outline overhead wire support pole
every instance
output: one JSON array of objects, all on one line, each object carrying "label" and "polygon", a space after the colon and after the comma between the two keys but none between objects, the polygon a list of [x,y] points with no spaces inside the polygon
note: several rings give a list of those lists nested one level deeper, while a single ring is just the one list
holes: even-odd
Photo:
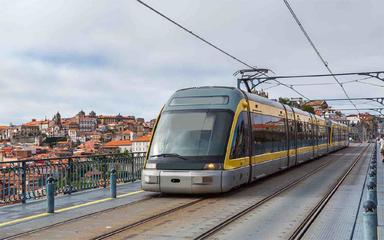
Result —
[{"label": "overhead wire support pole", "polygon": [[[361,75],[366,76],[370,78],[375,78],[379,80],[384,81],[384,77],[379,76],[382,74],[384,75],[384,71],[370,71],[366,72],[354,72],[342,73],[322,74],[313,74],[293,75],[283,75],[279,76],[261,77],[256,77],[255,79],[265,80],[280,79],[300,78],[310,78],[323,77],[342,76]],[[364,78],[367,79],[369,78]]]},{"label": "overhead wire support pole", "polygon": [[[254,71],[258,72],[258,74],[268,77],[267,73],[272,70],[267,69],[267,72],[263,71],[266,69],[260,69],[254,66],[252,66],[244,61],[226,51],[202,37],[188,29],[169,17],[150,6],[144,2],[140,0],[136,0],[136,1],[152,11],[167,20],[175,25],[184,31],[190,34],[196,38],[202,41],[208,45],[214,48],[220,52],[238,62]],[[309,100],[309,98],[308,98],[298,91],[291,86],[280,82],[277,80],[273,80],[284,86],[288,88],[289,88],[301,96]]]},{"label": "overhead wire support pole", "polygon": [[355,107],[356,110],[359,114],[359,111],[357,107],[350,98],[342,83],[337,79],[333,72],[328,65],[328,63],[322,56],[312,40],[306,31],[295,13],[287,0],[283,0],[289,11],[301,30],[317,55],[320,59],[328,71],[339,85],[342,89],[344,93],[349,100],[351,104]]},{"label": "overhead wire support pole", "polygon": [[[275,81],[278,85],[281,85],[286,87],[292,90],[302,97],[308,100],[311,100],[293,87],[293,85],[286,84],[281,82],[276,79],[278,78],[268,76],[262,77],[260,77],[260,72],[264,71],[268,71],[268,69],[260,69],[255,73],[254,74],[255,71],[251,69],[243,69],[237,71],[233,74],[234,76],[241,75],[237,80],[238,80],[238,87],[239,89],[242,82],[246,87],[248,92],[252,92],[258,85],[262,83],[262,79],[266,79]],[[254,80],[258,81],[255,85]]]}]

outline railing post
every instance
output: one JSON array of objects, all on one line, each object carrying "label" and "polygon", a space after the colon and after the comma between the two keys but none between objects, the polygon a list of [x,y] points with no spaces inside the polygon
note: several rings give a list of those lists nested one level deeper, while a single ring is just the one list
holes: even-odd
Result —
[{"label": "railing post", "polygon": [[367,183],[367,200],[373,201],[377,206],[377,196],[376,183],[371,181]]},{"label": "railing post", "polygon": [[364,239],[365,240],[377,240],[377,215],[376,204],[372,201],[367,200],[369,201],[364,202],[363,206],[364,208],[363,219]]},{"label": "railing post", "polygon": [[52,176],[48,178],[46,187],[47,191],[47,212],[50,213],[54,213],[54,203],[55,185],[55,181],[53,177]]},{"label": "railing post", "polygon": [[107,170],[107,165],[103,159],[102,165],[102,169],[103,183],[103,188],[105,189],[107,186],[107,174],[106,176]]},{"label": "railing post", "polygon": [[116,184],[116,170],[114,169],[112,169],[110,175],[110,188],[111,198],[116,198],[117,193]]},{"label": "railing post", "polygon": [[26,203],[26,171],[27,173],[26,167],[26,163],[24,160],[22,163],[21,175],[22,183],[21,187],[22,189],[22,197],[21,201],[23,205],[24,204]]},{"label": "railing post", "polygon": [[67,174],[67,185],[68,189],[66,193],[69,194],[73,193],[72,192],[72,176],[73,166],[73,162],[72,158],[70,158],[68,159]]},{"label": "railing post", "polygon": [[131,163],[131,167],[132,177],[131,181],[134,182],[135,180],[135,166],[134,165],[135,163],[133,155],[131,159],[130,157]]},{"label": "railing post", "polygon": [[377,182],[377,173],[375,169],[370,169],[368,175],[368,180],[375,183]]}]

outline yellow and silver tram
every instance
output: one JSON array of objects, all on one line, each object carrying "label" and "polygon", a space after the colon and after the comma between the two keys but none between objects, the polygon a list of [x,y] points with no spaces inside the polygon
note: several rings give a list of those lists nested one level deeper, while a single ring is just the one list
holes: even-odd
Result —
[{"label": "yellow and silver tram", "polygon": [[199,87],[179,90],[171,97],[162,110],[156,124],[142,175],[142,188],[147,191],[174,193],[215,193],[228,191],[236,187],[256,180],[263,177],[343,148],[348,145],[348,127],[295,108],[231,87]]}]

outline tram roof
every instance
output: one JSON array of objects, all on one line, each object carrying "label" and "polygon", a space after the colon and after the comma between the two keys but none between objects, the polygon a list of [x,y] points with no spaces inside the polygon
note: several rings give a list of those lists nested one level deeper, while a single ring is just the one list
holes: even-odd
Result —
[{"label": "tram roof", "polygon": [[[179,90],[174,93],[166,104],[164,110],[200,109],[229,109],[235,112],[238,104],[241,99],[245,99],[245,94],[249,100],[257,102],[280,109],[284,109],[283,104],[251,93],[246,92],[234,87],[222,86],[202,86],[200,87],[194,87],[182,89]],[[172,104],[175,98],[188,98],[211,97],[226,97],[227,96],[229,101],[225,104],[183,104],[179,105],[175,104]],[[322,117],[315,115],[297,108],[292,107],[295,113],[298,114],[314,118],[323,121],[331,122],[332,124],[345,125],[332,121],[328,121]],[[292,112],[291,106],[286,106],[287,112]]]}]

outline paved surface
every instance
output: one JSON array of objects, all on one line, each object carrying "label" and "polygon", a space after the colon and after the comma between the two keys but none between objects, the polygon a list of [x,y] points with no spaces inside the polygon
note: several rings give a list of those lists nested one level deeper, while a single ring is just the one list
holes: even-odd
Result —
[{"label": "paved surface", "polygon": [[362,194],[373,146],[372,146],[362,159],[358,162],[339,188],[322,211],[316,220],[311,226],[302,239],[351,239],[352,236],[355,239],[362,239],[361,223],[359,219],[355,226],[356,215],[361,213],[360,202],[361,198],[363,203],[364,201],[365,194],[362,199]]},{"label": "paved surface", "polygon": [[[0,207],[0,224],[3,222],[28,216],[35,214],[42,213],[46,211],[47,204],[45,198],[40,200],[28,201],[27,205],[19,203],[17,204]],[[109,187],[105,189],[94,189],[82,192],[72,193],[74,194],[61,196],[55,198],[55,207],[58,209],[65,208],[89,202],[106,198],[110,197]],[[118,185],[118,194],[123,194],[140,190],[140,182],[136,182],[134,183],[130,183]]]},{"label": "paved surface", "polygon": [[[338,156],[338,160],[329,165],[311,177],[302,182],[291,190],[284,193],[273,199],[263,206],[245,217],[240,219],[214,236],[217,239],[287,239],[291,236],[293,232],[309,213],[328,191],[329,189],[337,180],[349,167],[356,156],[355,152],[359,152],[363,149],[359,148],[359,151],[355,151],[347,153],[333,153]],[[337,237],[333,238],[333,234],[327,235],[316,235],[313,239],[346,239]],[[325,224],[331,226],[338,224],[332,219],[325,219]],[[321,228],[319,233],[327,233],[332,229]],[[337,204],[342,206],[342,202],[336,200]],[[353,213],[350,218],[354,218]],[[358,204],[354,207],[357,208]]]},{"label": "paved surface", "polygon": [[2,239],[15,234],[40,228],[72,219],[102,211],[119,207],[156,196],[156,194],[144,192],[140,190],[140,182],[131,183],[118,185],[117,191],[118,193],[118,199],[110,199],[109,189],[96,189],[64,196],[56,197],[55,202],[55,214],[46,214],[46,201],[44,200],[33,201],[26,204],[18,204],[0,207],[0,239]]},{"label": "paved surface", "polygon": [[[362,150],[363,146],[353,146],[322,158],[278,174],[226,194],[210,196],[202,201],[183,209],[116,235],[113,239],[124,239],[128,238],[139,239],[189,239],[193,238],[243,209],[251,205],[290,182],[301,177],[312,170],[328,161],[332,163],[322,170],[299,185],[277,197],[261,207],[230,225],[213,237],[220,239],[285,239],[294,228],[323,194],[325,190],[352,161],[356,154]],[[45,212],[45,201],[37,201],[23,206],[19,205],[0,208],[0,239],[16,234],[46,226],[55,225],[28,235],[19,236],[19,239],[88,239],[176,207],[195,201],[200,197],[194,196],[162,195],[138,191],[140,183],[134,183],[119,186],[118,194],[122,196],[117,199],[109,199],[109,190],[98,190],[61,197],[57,201],[57,209],[64,209],[65,211],[49,215],[49,214],[1,227],[1,223],[7,222],[41,214]],[[365,156],[356,166],[319,217],[320,221],[313,224],[305,237],[307,239],[345,239],[352,223],[352,217],[356,215],[359,197],[367,168],[367,160]],[[378,161],[379,196],[382,200],[384,192],[383,163]],[[361,239],[360,226],[356,226],[354,238]],[[383,224],[383,213],[379,218],[379,224]],[[379,212],[384,208],[379,199]]]}]

